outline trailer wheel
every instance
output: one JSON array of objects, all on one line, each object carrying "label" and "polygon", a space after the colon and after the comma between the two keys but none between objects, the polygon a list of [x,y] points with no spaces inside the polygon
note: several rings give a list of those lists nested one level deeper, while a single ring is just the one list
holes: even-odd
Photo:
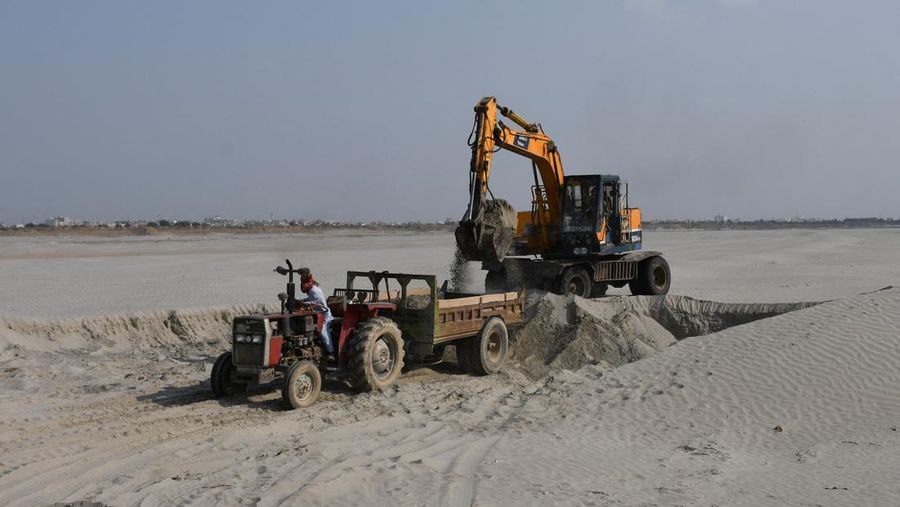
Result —
[{"label": "trailer wheel", "polygon": [[465,373],[470,373],[474,372],[473,362],[471,358],[472,343],[475,338],[465,338],[454,341],[455,350],[458,366],[461,371]]},{"label": "trailer wheel", "polygon": [[232,352],[225,352],[216,359],[211,372],[210,385],[214,398],[219,399],[219,398],[231,396],[246,390],[246,384],[233,382],[231,378],[235,368],[232,361]]},{"label": "trailer wheel", "polygon": [[404,350],[401,332],[394,321],[383,317],[374,317],[362,323],[348,345],[349,356],[348,361],[348,368],[351,378],[351,383],[355,390],[362,392],[384,389],[395,383],[399,377],[403,366]]},{"label": "trailer wheel", "polygon": [[311,406],[317,399],[321,390],[322,384],[322,379],[321,374],[317,366],[314,362],[307,360],[303,360],[298,362],[291,366],[284,378],[282,389],[282,398],[289,407],[296,409]]},{"label": "trailer wheel", "polygon": [[591,297],[592,286],[591,279],[587,272],[584,268],[576,267],[571,267],[566,269],[560,278],[559,293],[562,295],[573,295],[585,298]]},{"label": "trailer wheel", "polygon": [[671,282],[671,275],[668,263],[661,256],[654,256],[643,260],[639,263],[637,277],[628,284],[633,295],[665,295],[669,290]]},{"label": "trailer wheel", "polygon": [[479,335],[470,339],[468,346],[472,372],[481,375],[490,375],[498,372],[506,360],[508,355],[509,344],[508,331],[504,321],[496,316],[486,320]]}]

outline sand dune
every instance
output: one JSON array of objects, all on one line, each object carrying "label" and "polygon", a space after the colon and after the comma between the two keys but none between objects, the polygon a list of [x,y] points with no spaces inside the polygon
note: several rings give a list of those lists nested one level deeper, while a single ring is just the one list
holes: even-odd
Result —
[{"label": "sand dune", "polygon": [[649,356],[685,338],[713,333],[734,326],[808,307],[817,303],[726,303],[698,300],[684,296],[652,297],[608,297],[594,300],[561,297],[552,293],[531,297],[527,324],[513,335],[514,353],[527,375],[537,379],[556,369],[577,369],[586,365],[599,365],[605,368],[617,367]]},{"label": "sand dune", "polygon": [[[277,392],[264,389],[245,398],[220,402],[210,399],[205,384],[210,358],[222,348],[232,308],[171,317],[166,313],[114,317],[108,322],[70,320],[49,325],[7,320],[1,326],[0,504],[25,505],[90,499],[116,505],[195,503],[328,503],[488,505],[531,505],[547,503],[777,505],[808,503],[830,505],[890,505],[900,498],[896,478],[900,440],[900,372],[900,290],[892,289],[797,310],[800,305],[769,307],[726,305],[680,298],[611,298],[599,302],[551,297],[567,313],[583,312],[575,327],[605,312],[628,315],[652,331],[684,328],[663,324],[677,315],[719,315],[723,325],[761,319],[667,346],[663,342],[636,362],[619,366],[597,360],[575,370],[550,360],[546,375],[535,375],[526,359],[497,376],[482,378],[458,375],[451,364],[412,371],[391,391],[357,396],[334,384],[318,405],[303,411],[281,411]],[[519,355],[527,358],[524,336]],[[767,318],[760,309],[783,315]]]},{"label": "sand dune", "polygon": [[[590,367],[551,379],[540,396],[529,400],[543,415],[522,431],[506,435],[495,451],[495,478],[483,482],[484,501],[531,502],[535,494],[548,494],[552,500],[583,501],[595,490],[598,499],[625,503],[751,505],[895,505],[900,495],[897,478],[900,413],[900,290],[895,289],[838,301],[729,329],[716,334],[688,339],[644,360],[607,372]],[[518,483],[542,484],[541,488],[520,488],[502,480],[514,473]],[[552,467],[549,478],[546,463],[572,464]]]}]

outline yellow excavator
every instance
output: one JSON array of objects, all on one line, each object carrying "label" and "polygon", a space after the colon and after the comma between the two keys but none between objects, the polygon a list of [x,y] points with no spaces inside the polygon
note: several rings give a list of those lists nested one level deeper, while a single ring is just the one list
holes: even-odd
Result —
[{"label": "yellow excavator", "polygon": [[[558,147],[538,123],[531,123],[510,109],[499,105],[494,97],[485,97],[475,105],[475,121],[468,141],[472,151],[469,175],[469,205],[455,232],[457,245],[464,258],[470,261],[481,261],[483,269],[487,270],[486,287],[489,291],[509,289],[522,286],[587,297],[603,296],[609,286],[620,287],[628,284],[634,295],[658,295],[668,293],[671,281],[670,268],[660,252],[642,250],[641,210],[628,204],[628,184],[616,175],[565,175]],[[516,213],[506,200],[494,198],[489,186],[493,154],[501,148],[530,159],[534,180],[531,210]],[[511,128],[498,118],[498,113],[516,124],[521,130]]]}]

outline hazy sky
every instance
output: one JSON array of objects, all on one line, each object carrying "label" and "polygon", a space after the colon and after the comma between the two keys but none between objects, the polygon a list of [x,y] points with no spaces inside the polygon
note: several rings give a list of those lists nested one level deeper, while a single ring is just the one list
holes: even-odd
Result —
[{"label": "hazy sky", "polygon": [[[161,1],[51,2],[6,0],[0,3],[0,220],[8,223],[64,215],[85,218],[196,218],[216,214],[242,218],[305,217],[364,220],[428,220],[461,216],[465,208],[472,106],[484,95],[493,95],[556,138],[568,173],[615,173],[631,181],[631,199],[650,218],[821,216],[900,216],[900,1],[618,0],[574,2],[289,2]],[[529,206],[530,163],[514,154],[498,154],[491,188],[521,210]]]}]

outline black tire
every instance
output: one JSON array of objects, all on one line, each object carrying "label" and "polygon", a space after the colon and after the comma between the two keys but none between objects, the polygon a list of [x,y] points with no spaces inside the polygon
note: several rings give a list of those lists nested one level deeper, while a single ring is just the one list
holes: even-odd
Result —
[{"label": "black tire", "polygon": [[213,366],[210,381],[210,386],[215,399],[231,396],[246,390],[246,384],[232,382],[231,377],[235,368],[232,361],[232,352],[225,352],[218,357]]},{"label": "black tire", "polygon": [[481,375],[490,375],[498,372],[507,359],[509,351],[509,339],[507,327],[502,319],[496,317],[492,317],[486,320],[478,336],[471,338],[468,346],[472,372]]},{"label": "black tire", "polygon": [[465,338],[455,341],[455,351],[458,365],[460,370],[465,373],[473,373],[474,370],[471,351],[472,347],[471,346],[474,338]]},{"label": "black tire", "polygon": [[608,288],[608,284],[604,283],[594,283],[592,287],[591,296],[593,298],[598,298],[604,296],[607,292]]},{"label": "black tire", "polygon": [[282,398],[287,406],[295,409],[308,407],[315,403],[321,390],[322,384],[322,380],[321,373],[314,362],[307,360],[302,360],[291,366],[285,376],[282,387]]},{"label": "black tire", "polygon": [[380,317],[375,317],[366,321],[359,326],[347,346],[348,352],[348,368],[353,388],[360,392],[384,389],[394,384],[400,376],[403,367],[404,349],[401,331],[391,319]]},{"label": "black tire", "polygon": [[570,267],[564,271],[560,279],[560,283],[558,289],[560,295],[573,295],[585,298],[591,297],[592,285],[591,279],[586,270],[580,267]]},{"label": "black tire", "polygon": [[637,277],[628,284],[633,295],[664,295],[668,293],[671,283],[671,273],[668,263],[661,256],[654,256],[643,260],[639,263]]}]

